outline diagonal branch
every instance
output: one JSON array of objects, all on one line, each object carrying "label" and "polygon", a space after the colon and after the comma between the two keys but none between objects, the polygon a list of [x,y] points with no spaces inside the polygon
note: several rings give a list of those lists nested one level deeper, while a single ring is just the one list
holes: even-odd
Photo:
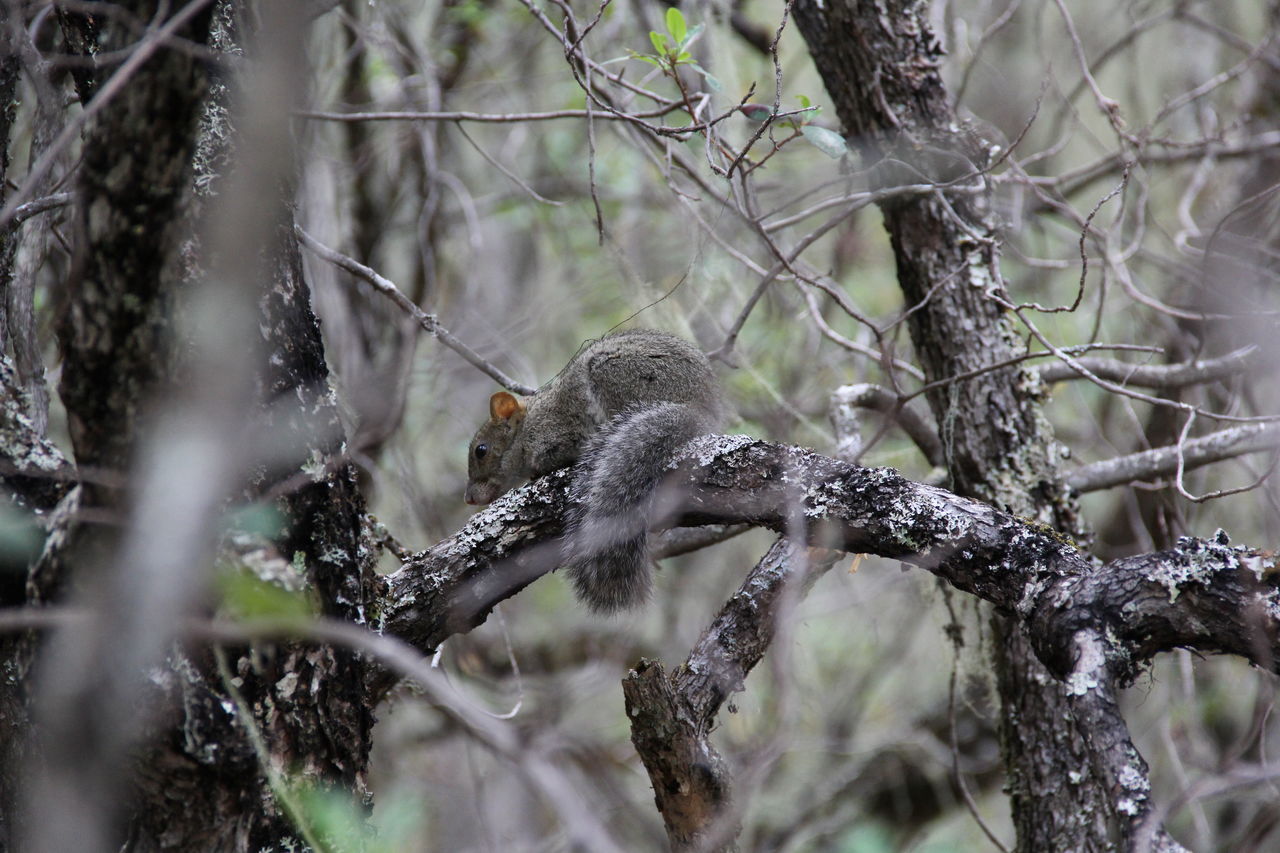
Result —
[{"label": "diagonal branch", "polygon": [[352,258],[325,246],[299,226],[295,225],[294,232],[299,241],[316,255],[368,283],[416,320],[421,327],[478,369],[487,374],[504,387],[522,395],[532,394],[536,389],[518,382],[484,359],[464,342],[439,323],[435,315],[424,311],[401,291],[393,282]]},{"label": "diagonal branch", "polygon": [[736,815],[730,804],[730,776],[709,738],[721,705],[732,693],[742,690],[747,674],[762,659],[775,635],[779,619],[784,617],[785,591],[798,584],[802,589],[833,564],[837,555],[830,552],[807,552],[784,539],[778,539],[706,629],[682,666],[667,675],[660,662],[643,660],[622,682],[633,742],[649,775],[673,850],[728,850],[738,830]]}]

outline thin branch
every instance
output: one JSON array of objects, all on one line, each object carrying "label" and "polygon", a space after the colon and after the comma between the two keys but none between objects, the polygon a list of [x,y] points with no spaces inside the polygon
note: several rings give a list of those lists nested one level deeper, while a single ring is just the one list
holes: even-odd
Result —
[{"label": "thin branch", "polygon": [[30,218],[44,212],[69,204],[73,199],[73,192],[62,192],[31,201],[20,205],[14,208],[8,227],[13,228]]},{"label": "thin branch", "polygon": [[394,283],[352,258],[322,244],[299,226],[295,225],[294,231],[301,243],[321,258],[365,281],[418,321],[422,328],[505,388],[522,395],[532,395],[537,389],[518,382],[484,359],[440,324],[435,316],[424,311],[398,289]]},{"label": "thin branch", "polygon": [[[1077,358],[1077,363],[1092,373],[1109,381],[1127,385],[1169,390],[1219,380],[1246,372],[1258,361],[1258,346],[1250,345],[1218,358],[1166,365],[1137,365],[1116,360],[1097,357]],[[1043,382],[1051,383],[1085,378],[1070,365],[1059,360],[1038,368]]]},{"label": "thin branch", "polygon": [[569,109],[523,113],[481,113],[469,111],[393,111],[339,112],[312,110],[299,110],[294,113],[297,117],[306,119],[343,122],[431,121],[448,122],[513,123],[567,119],[594,119],[624,121],[640,118],[654,118],[664,116],[682,109],[682,105],[675,103],[651,110],[626,114],[616,114],[580,109]]},{"label": "thin branch", "polygon": [[81,113],[68,123],[29,170],[23,183],[0,210],[0,228],[10,223],[18,207],[51,167],[64,149],[79,136],[81,129],[90,118],[107,106],[155,51],[163,47],[178,29],[184,25],[213,0],[192,0],[162,26],[151,32],[139,43],[133,53],[97,91]]},{"label": "thin branch", "polygon": [[1085,493],[1141,481],[1148,481],[1176,474],[1180,466],[1188,470],[1250,453],[1272,450],[1280,445],[1280,423],[1248,424],[1223,430],[1173,446],[1163,447],[1089,464],[1076,469],[1067,475],[1067,484],[1078,492]]},{"label": "thin branch", "polygon": [[[1203,139],[1193,143],[1174,146],[1170,141],[1148,140],[1146,146],[1165,146],[1175,149],[1168,151],[1153,151],[1147,148],[1139,152],[1116,152],[1102,156],[1098,160],[1072,170],[1049,176],[1028,176],[1024,179],[1008,178],[1012,182],[1023,182],[1042,187],[1053,187],[1063,198],[1079,192],[1095,181],[1124,170],[1126,165],[1139,166],[1174,165],[1200,159],[1208,154],[1220,159],[1252,156],[1261,152],[1274,150],[1280,143],[1280,131],[1264,131],[1241,140],[1225,141],[1218,139]],[[1053,207],[1042,199],[1040,204],[1027,211],[1025,215],[1033,216]]]}]

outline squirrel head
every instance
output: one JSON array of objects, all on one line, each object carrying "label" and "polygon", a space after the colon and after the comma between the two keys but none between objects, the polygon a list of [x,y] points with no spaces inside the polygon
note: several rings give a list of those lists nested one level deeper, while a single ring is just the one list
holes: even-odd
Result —
[{"label": "squirrel head", "polygon": [[520,453],[520,448],[513,448],[517,443],[527,409],[524,401],[505,391],[492,394],[490,401],[490,419],[477,431],[470,444],[468,454],[468,483],[465,493],[465,503],[472,505],[488,504],[515,486],[522,478],[519,474],[520,462],[512,457]]}]

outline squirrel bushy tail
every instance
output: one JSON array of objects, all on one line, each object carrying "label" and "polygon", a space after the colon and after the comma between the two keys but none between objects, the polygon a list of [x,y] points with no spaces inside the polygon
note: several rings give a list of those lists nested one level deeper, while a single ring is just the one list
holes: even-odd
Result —
[{"label": "squirrel bushy tail", "polygon": [[651,563],[646,539],[655,497],[673,452],[694,437],[705,434],[715,421],[714,416],[695,405],[664,402],[620,413],[598,432],[587,447],[575,471],[573,486],[576,504],[569,518],[566,541],[566,569],[580,599],[597,612],[611,613],[639,605],[647,598],[651,585]]}]

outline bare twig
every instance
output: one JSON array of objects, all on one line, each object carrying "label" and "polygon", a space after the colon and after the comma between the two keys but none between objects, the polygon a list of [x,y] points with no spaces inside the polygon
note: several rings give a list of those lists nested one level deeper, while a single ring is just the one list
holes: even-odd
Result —
[{"label": "bare twig", "polygon": [[20,205],[14,208],[9,224],[10,227],[14,227],[35,215],[69,204],[73,198],[73,194],[69,192],[62,192],[31,201]]},{"label": "bare twig", "polygon": [[1146,481],[1175,474],[1181,465],[1186,470],[1250,453],[1272,450],[1280,445],[1280,422],[1242,425],[1186,441],[1176,446],[1163,447],[1085,465],[1067,475],[1067,485],[1079,492],[1084,493],[1140,481]]},{"label": "bare twig", "polygon": [[583,109],[569,109],[522,113],[481,113],[469,111],[385,111],[341,112],[310,110],[301,110],[294,113],[300,118],[329,121],[346,122],[430,121],[449,122],[499,123],[503,124],[566,119],[586,119],[590,118],[614,121],[622,121],[630,118],[658,118],[680,110],[682,105],[675,103],[646,111],[639,111],[625,115],[605,113]]},{"label": "bare twig", "polygon": [[322,244],[299,226],[295,225],[295,233],[302,244],[323,259],[361,279],[389,298],[400,308],[415,318],[424,329],[477,368],[506,388],[522,395],[533,394],[537,389],[518,382],[484,359],[439,323],[435,316],[424,311],[397,288],[394,283],[352,258]]},{"label": "bare twig", "polygon": [[[1078,363],[1092,373],[1111,382],[1167,390],[1224,379],[1247,371],[1258,361],[1259,348],[1251,344],[1219,358],[1166,365],[1137,365],[1115,360],[1096,357],[1077,358]],[[1041,380],[1050,383],[1080,379],[1083,375],[1064,362],[1056,361],[1039,368]]]}]

